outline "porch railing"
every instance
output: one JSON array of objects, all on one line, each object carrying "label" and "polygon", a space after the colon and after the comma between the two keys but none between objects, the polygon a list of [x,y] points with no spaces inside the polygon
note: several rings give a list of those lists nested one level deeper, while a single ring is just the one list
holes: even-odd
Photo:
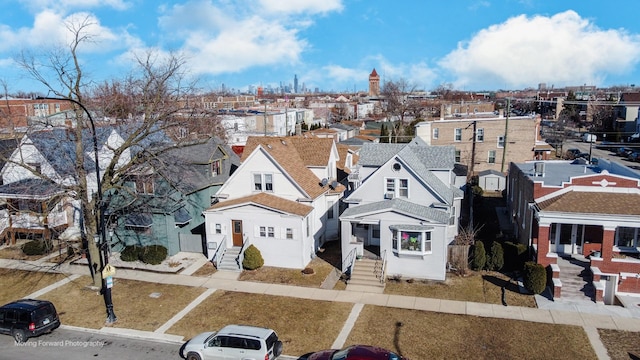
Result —
[{"label": "porch railing", "polygon": [[248,246],[249,245],[249,239],[245,234],[244,236],[243,244],[242,246],[237,257],[236,258],[236,262],[238,266],[238,268],[242,270],[242,266],[244,259],[244,252]]},{"label": "porch railing", "polygon": [[342,263],[342,273],[347,275],[347,278],[349,278],[351,274],[356,257],[356,248],[352,248],[345,258]]},{"label": "porch railing", "polygon": [[222,258],[223,254],[224,256],[224,251],[221,253],[220,254],[221,250],[226,249],[226,248],[227,247],[222,245],[226,243],[226,237],[224,237],[223,236],[222,241],[220,241],[214,254],[210,261],[211,261],[217,269],[217,264],[218,258]]},{"label": "porch railing", "polygon": [[374,272],[376,276],[383,285],[385,281],[386,267],[386,258],[387,252],[388,251],[384,250],[381,255],[376,261],[374,268]]}]

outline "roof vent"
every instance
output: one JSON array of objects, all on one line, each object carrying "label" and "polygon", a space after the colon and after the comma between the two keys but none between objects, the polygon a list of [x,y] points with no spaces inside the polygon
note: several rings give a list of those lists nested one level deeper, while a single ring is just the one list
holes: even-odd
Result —
[{"label": "roof vent", "polygon": [[271,144],[267,144],[267,148],[272,149],[272,148]]},{"label": "roof vent", "polygon": [[281,140],[281,142],[283,145],[287,145],[286,144],[285,140]]}]

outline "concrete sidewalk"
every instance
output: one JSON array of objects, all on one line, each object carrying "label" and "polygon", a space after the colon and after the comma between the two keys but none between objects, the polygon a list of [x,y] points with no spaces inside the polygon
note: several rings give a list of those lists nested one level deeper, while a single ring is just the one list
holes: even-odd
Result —
[{"label": "concrete sidewalk", "polygon": [[[209,289],[154,332],[105,327],[101,331],[105,333],[179,343],[184,341],[182,337],[163,333],[190,310],[217,290],[283,296],[307,299],[350,303],[354,304],[352,312],[335,342],[334,346],[339,347],[344,343],[363,305],[372,305],[464,315],[518,320],[554,324],[564,324],[584,327],[587,332],[596,352],[601,359],[607,358],[605,350],[597,335],[594,339],[594,328],[600,328],[640,332],[640,312],[626,311],[622,308],[596,304],[581,307],[565,306],[558,301],[555,307],[551,301],[541,308],[532,308],[460,301],[384,294],[370,292],[301,287],[287,285],[238,281],[239,272],[218,271],[207,278],[180,274],[164,274],[128,269],[117,269],[116,278],[186,286],[202,287]],[[0,267],[34,271],[52,271],[51,264],[0,259]],[[86,274],[88,270],[84,266],[61,264],[55,271],[76,276]],[[48,291],[62,285],[69,280],[63,280],[48,287]],[[31,296],[41,296],[45,290],[43,289]]]}]

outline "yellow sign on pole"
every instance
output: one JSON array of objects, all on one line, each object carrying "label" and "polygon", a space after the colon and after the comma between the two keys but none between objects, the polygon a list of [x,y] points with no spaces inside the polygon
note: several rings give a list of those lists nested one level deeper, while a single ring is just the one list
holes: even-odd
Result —
[{"label": "yellow sign on pole", "polygon": [[114,276],[116,271],[116,268],[109,264],[107,264],[104,268],[102,272],[102,276],[104,280],[105,279],[108,277]]}]

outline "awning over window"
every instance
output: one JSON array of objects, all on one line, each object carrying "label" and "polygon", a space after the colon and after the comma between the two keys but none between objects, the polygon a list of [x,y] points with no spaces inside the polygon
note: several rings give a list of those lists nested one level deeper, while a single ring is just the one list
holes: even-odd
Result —
[{"label": "awning over window", "polygon": [[174,219],[176,224],[179,225],[183,225],[189,223],[192,219],[192,218],[187,210],[183,207],[178,210],[174,212]]},{"label": "awning over window", "polygon": [[125,226],[132,227],[137,227],[146,228],[150,227],[153,223],[152,219],[152,215],[148,213],[135,213],[127,215],[125,222]]}]

